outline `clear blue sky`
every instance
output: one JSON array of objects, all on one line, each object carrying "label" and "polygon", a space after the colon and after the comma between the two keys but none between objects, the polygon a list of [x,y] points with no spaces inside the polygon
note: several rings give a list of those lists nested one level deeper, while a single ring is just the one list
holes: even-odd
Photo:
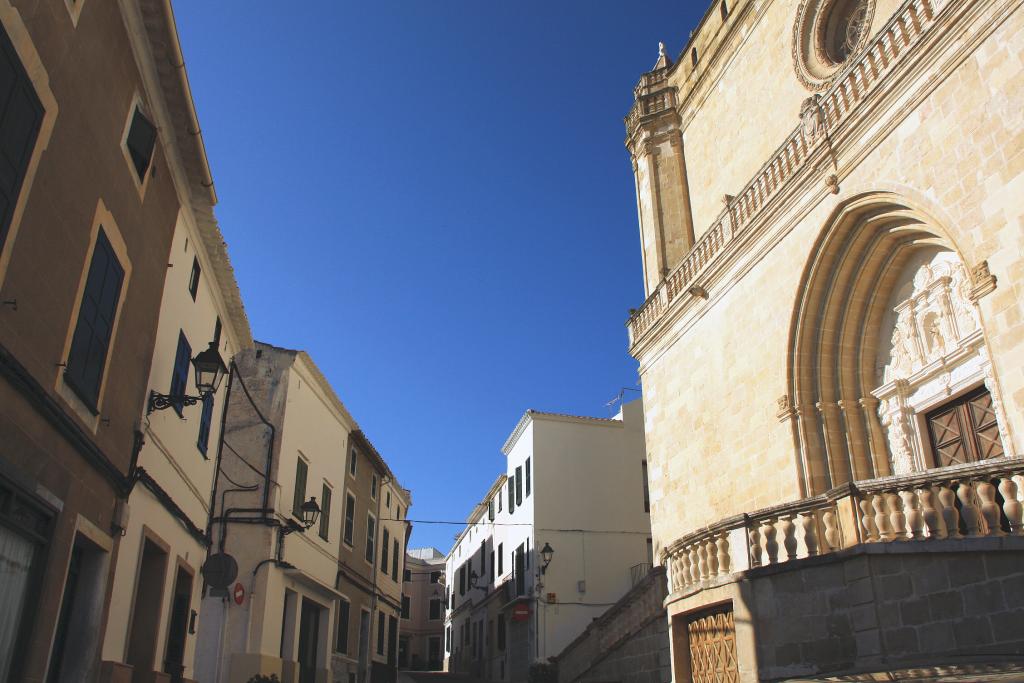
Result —
[{"label": "clear blue sky", "polygon": [[[531,2],[465,1],[267,2],[176,0],[175,9],[188,70],[219,197],[218,213],[256,339],[309,352],[414,499],[413,518],[463,520],[504,466],[501,445],[527,408],[607,417],[606,403],[624,387],[638,388],[636,364],[627,353],[626,312],[644,299],[632,172],[625,147],[623,122],[638,76],[654,64],[660,39],[675,56],[704,11],[708,0],[636,3],[565,1]],[[457,527],[417,524],[410,543],[448,550]]]}]

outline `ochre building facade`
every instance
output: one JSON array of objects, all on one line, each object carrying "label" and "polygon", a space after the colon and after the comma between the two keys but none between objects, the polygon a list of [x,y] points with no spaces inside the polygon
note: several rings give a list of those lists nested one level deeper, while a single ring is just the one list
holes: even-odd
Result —
[{"label": "ochre building facade", "polygon": [[639,361],[644,393],[655,555],[668,572],[674,680],[760,680],[946,665],[991,670],[1024,653],[1021,546],[1024,428],[1024,309],[1022,305],[1024,178],[1024,16],[1020,2],[992,0],[742,0],[713,3],[675,63],[663,52],[635,88],[636,103],[626,118],[627,142],[635,173],[646,300],[628,319],[631,353]]}]

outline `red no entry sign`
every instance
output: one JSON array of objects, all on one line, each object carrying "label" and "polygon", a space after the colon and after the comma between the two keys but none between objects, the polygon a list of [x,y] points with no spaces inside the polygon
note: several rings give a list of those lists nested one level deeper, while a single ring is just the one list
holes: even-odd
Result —
[{"label": "red no entry sign", "polygon": [[244,602],[245,596],[245,591],[244,587],[240,582],[236,582],[233,591],[233,597],[236,604],[240,605]]},{"label": "red no entry sign", "polygon": [[525,604],[518,604],[513,607],[512,614],[512,621],[526,621],[529,617],[530,613],[529,606]]}]

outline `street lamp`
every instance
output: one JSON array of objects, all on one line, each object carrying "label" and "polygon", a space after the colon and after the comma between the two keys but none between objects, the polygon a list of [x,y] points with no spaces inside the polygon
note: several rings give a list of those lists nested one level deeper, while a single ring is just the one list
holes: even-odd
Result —
[{"label": "street lamp", "polygon": [[196,355],[191,361],[194,367],[196,388],[199,395],[193,396],[185,395],[183,386],[180,394],[162,394],[151,390],[147,410],[147,414],[173,406],[179,409],[184,406],[192,406],[203,400],[206,396],[216,393],[224,376],[227,372],[227,368],[217,349],[218,342],[212,341],[207,349]]},{"label": "street lamp", "polygon": [[475,570],[471,570],[469,581],[469,586],[471,590],[481,590],[486,592],[488,588],[487,585],[481,586],[477,586],[477,583],[480,577]]},{"label": "street lamp", "polygon": [[212,340],[207,349],[201,352],[192,360],[195,370],[195,382],[197,390],[202,396],[208,393],[216,393],[222,380],[227,372],[227,368],[224,361],[218,351],[218,342]]},{"label": "street lamp", "polygon": [[540,553],[542,557],[543,563],[541,570],[542,574],[546,573],[546,569],[551,562],[553,557],[554,551],[550,544],[546,542]]},{"label": "street lamp", "polygon": [[314,497],[311,496],[309,500],[301,504],[300,508],[303,524],[306,530],[311,528],[316,522],[321,512],[321,508],[317,503]]}]

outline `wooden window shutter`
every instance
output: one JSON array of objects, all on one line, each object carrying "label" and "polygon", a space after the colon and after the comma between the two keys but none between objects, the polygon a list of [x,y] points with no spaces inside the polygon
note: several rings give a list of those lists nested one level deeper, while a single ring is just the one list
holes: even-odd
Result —
[{"label": "wooden window shutter", "polygon": [[320,518],[319,533],[320,537],[324,540],[329,540],[329,529],[332,495],[332,491],[325,483],[322,489],[321,512]]},{"label": "wooden window shutter", "polygon": [[191,347],[183,332],[179,330],[179,337],[175,360],[170,385],[170,392],[173,402],[173,406],[180,418],[184,409],[183,398],[187,392],[187,382],[191,357]]},{"label": "wooden window shutter", "polygon": [[197,447],[204,456],[208,453],[208,445],[214,405],[214,394],[206,394],[202,400],[202,405],[197,442]]},{"label": "wooden window shutter", "polygon": [[522,503],[522,483],[523,479],[522,466],[517,466],[515,472],[515,504],[519,507]]},{"label": "wooden window shutter", "polygon": [[38,135],[44,112],[33,86],[15,50],[2,26],[0,26],[0,117],[0,249],[4,244],[25,175]]},{"label": "wooden window shutter", "polygon": [[308,467],[305,461],[298,457],[296,465],[296,478],[293,499],[293,515],[302,520],[302,514],[301,507],[305,500],[305,496],[308,472]]},{"label": "wooden window shutter", "polygon": [[89,407],[95,411],[122,286],[124,273],[104,232],[100,229],[95,245],[69,354],[65,376],[66,382]]}]

